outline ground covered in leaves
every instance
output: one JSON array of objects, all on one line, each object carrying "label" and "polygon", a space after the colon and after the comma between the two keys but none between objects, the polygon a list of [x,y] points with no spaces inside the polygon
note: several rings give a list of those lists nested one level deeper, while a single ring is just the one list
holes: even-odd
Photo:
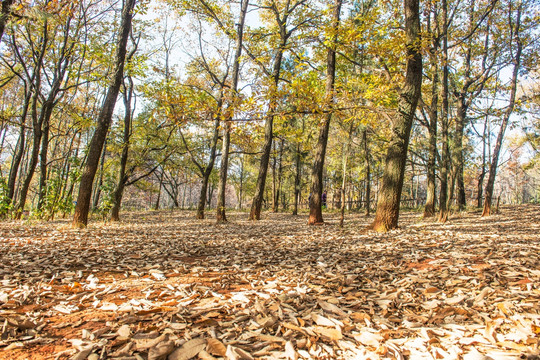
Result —
[{"label": "ground covered in leaves", "polygon": [[166,211],[126,214],[122,223],[93,223],[85,230],[70,229],[67,222],[0,222],[0,359],[171,359],[381,359],[538,359],[540,324],[540,208],[534,206],[504,207],[499,215],[481,219],[478,213],[455,214],[446,225],[422,220],[417,213],[403,213],[400,230],[381,235],[364,229],[371,219],[361,215],[348,215],[344,229],[338,228],[336,215],[327,214],[325,226],[307,227],[307,217],[267,213],[260,222],[247,222],[245,214],[229,214],[230,224],[218,225],[212,220],[195,220],[190,212]]}]

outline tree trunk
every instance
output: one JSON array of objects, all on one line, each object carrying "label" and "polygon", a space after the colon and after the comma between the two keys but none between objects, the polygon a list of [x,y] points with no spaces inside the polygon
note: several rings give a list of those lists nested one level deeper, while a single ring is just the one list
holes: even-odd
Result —
[{"label": "tree trunk", "polygon": [[[434,216],[436,211],[435,205],[436,197],[436,169],[437,147],[437,133],[438,111],[438,97],[439,73],[438,59],[439,39],[432,35],[434,37],[430,51],[430,60],[432,75],[431,98],[431,102],[429,110],[429,122],[428,126],[429,142],[429,150],[427,166],[427,191],[423,217],[428,218]],[[436,11],[433,16],[437,16]]]},{"label": "tree trunk", "polygon": [[443,77],[442,83],[443,87],[442,94],[441,132],[442,138],[442,144],[441,167],[440,174],[441,182],[439,198],[439,204],[440,208],[439,217],[439,222],[446,222],[448,218],[448,177],[450,162],[448,131],[448,111],[449,107],[448,100],[448,77],[449,73],[448,64],[448,9],[447,0],[442,0],[443,47],[442,51]]},{"label": "tree trunk", "polygon": [[368,128],[366,127],[362,134],[363,138],[364,150],[365,159],[366,173],[365,189],[366,209],[366,216],[370,216],[371,204],[371,174],[370,155],[367,134]]},{"label": "tree trunk", "polygon": [[19,134],[19,136],[10,170],[8,181],[8,197],[11,202],[14,197],[17,177],[22,158],[23,156],[26,143],[26,118],[28,110],[30,105],[31,97],[31,92],[29,89],[26,95],[21,116],[21,124]]},{"label": "tree trunk", "polygon": [[279,208],[279,203],[281,191],[282,177],[282,169],[283,171],[282,161],[284,141],[285,140],[281,139],[278,158],[276,159],[279,164],[277,170],[277,174],[275,183],[275,187],[272,212],[277,213]]},{"label": "tree trunk", "polygon": [[129,153],[129,145],[131,136],[132,108],[133,89],[134,87],[132,78],[128,76],[127,78],[128,84],[125,88],[123,97],[125,110],[124,113],[124,125],[123,144],[120,162],[120,166],[117,185],[113,194],[113,205],[111,211],[111,221],[119,221],[119,214],[125,185],[128,179],[126,175],[126,170]]},{"label": "tree trunk", "polygon": [[[273,136],[273,121],[278,104],[274,94],[272,95],[270,101],[268,111],[265,120],[264,141],[255,191],[255,194],[252,203],[249,218],[251,220],[260,220],[261,210],[265,190],[265,186],[272,146]],[[271,93],[275,94],[278,86],[281,69],[281,64],[286,43],[286,39],[284,39],[278,50],[274,61],[272,79],[273,79]]]},{"label": "tree trunk", "polygon": [[301,144],[298,140],[296,147],[295,156],[295,168],[296,168],[294,184],[294,197],[293,210],[292,215],[298,215],[298,209],[300,193],[301,170]]},{"label": "tree trunk", "polygon": [[345,195],[347,180],[348,156],[349,158],[350,147],[352,140],[352,135],[354,128],[354,120],[352,120],[350,126],[348,133],[348,137],[347,142],[343,148],[342,161],[342,179],[341,188],[339,193],[340,199],[340,221],[339,226],[343,227],[344,222],[345,206]]},{"label": "tree trunk", "polygon": [[220,123],[222,103],[222,95],[220,95],[217,106],[217,113],[214,122],[214,131],[211,148],[207,165],[202,173],[202,177],[201,190],[198,204],[197,208],[197,212],[196,219],[204,219],[205,215],[206,193],[209,181],[210,176],[214,167],[216,157],[216,153],[217,145],[219,138]]},{"label": "tree trunk", "polygon": [[322,214],[323,174],[330,124],[333,113],[335,75],[336,69],[336,59],[337,39],[340,22],[340,17],[342,0],[335,0],[332,15],[332,29],[329,38],[331,44],[328,48],[327,55],[327,66],[325,96],[325,103],[328,113],[327,113],[320,129],[319,134],[311,177],[311,193],[310,212],[308,221],[308,225],[321,224],[324,222]]},{"label": "tree trunk", "polygon": [[379,232],[384,232],[398,227],[399,210],[409,139],[416,108],[421,93],[422,73],[422,58],[421,51],[418,45],[420,41],[420,27],[419,0],[404,0],[405,10],[405,23],[407,54],[407,65],[405,83],[400,92],[398,112],[399,116],[394,125],[386,159],[382,185],[379,194],[375,219],[372,225],[373,229]]},{"label": "tree trunk", "polygon": [[101,193],[103,182],[104,171],[104,167],[106,155],[106,138],[105,140],[101,156],[100,164],[99,179],[96,185],[95,185],[93,201],[92,208],[94,210],[98,209]]},{"label": "tree trunk", "polygon": [[227,181],[229,156],[231,120],[232,120],[239,96],[237,92],[240,69],[240,63],[242,51],[244,25],[249,0],[242,0],[241,3],[240,15],[238,24],[235,54],[233,62],[232,83],[230,91],[231,96],[229,106],[228,104],[226,123],[224,129],[220,175],[218,187],[218,198],[216,214],[216,218],[217,222],[226,222],[226,185]]},{"label": "tree trunk", "polygon": [[488,124],[489,118],[486,113],[486,120],[484,126],[483,134],[482,139],[482,161],[481,170],[480,174],[478,178],[477,191],[477,207],[480,208],[482,207],[483,188],[483,184],[484,178],[486,174],[486,134],[489,134],[488,129],[489,125]]},{"label": "tree trunk", "polygon": [[162,168],[162,171],[159,180],[159,185],[157,198],[154,206],[154,210],[158,210],[159,208],[160,200],[161,196],[161,192],[163,181],[164,170]]},{"label": "tree trunk", "polygon": [[490,166],[488,180],[486,185],[484,206],[482,216],[487,216],[491,215],[492,209],[491,210],[494,186],[498,164],[498,161],[505,131],[514,108],[517,89],[517,84],[519,72],[521,64],[521,57],[523,45],[520,38],[521,14],[522,8],[522,4],[520,1],[517,11],[517,16],[515,24],[515,28],[513,32],[514,36],[512,40],[516,40],[516,48],[515,55],[513,60],[514,64],[513,72],[511,82],[511,87],[509,103],[504,115],[496,142]]},{"label": "tree trunk", "polygon": [[456,199],[458,210],[461,211],[466,207],[466,198],[464,180],[464,166],[463,143],[464,129],[466,121],[467,106],[465,98],[459,98],[458,103],[455,130],[456,131],[455,138],[454,160],[455,168]]},{"label": "tree trunk", "polygon": [[86,165],[82,174],[79,189],[73,222],[74,227],[86,227],[88,219],[92,187],[103,147],[109,128],[123,76],[127,45],[128,40],[131,29],[132,15],[136,0],[125,0],[122,11],[122,16],[115,57],[115,64],[113,77],[108,88],[105,100],[98,116],[96,129],[90,142]]}]

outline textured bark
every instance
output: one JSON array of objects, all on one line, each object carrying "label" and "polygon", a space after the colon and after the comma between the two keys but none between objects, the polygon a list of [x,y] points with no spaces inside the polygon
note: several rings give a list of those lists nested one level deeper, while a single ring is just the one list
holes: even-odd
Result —
[{"label": "textured bark", "polygon": [[[204,210],[205,212],[206,199],[206,195],[210,176],[213,170],[217,154],[216,154],[218,139],[219,141],[220,122],[222,103],[222,96],[220,96],[217,106],[218,110],[214,122],[214,132],[211,144],[211,149],[207,165],[202,172],[202,177],[201,190],[197,210],[197,219],[204,219],[205,217]],[[228,157],[228,148],[225,154],[221,153],[223,158],[226,154]]]},{"label": "textured bark", "polygon": [[82,174],[79,189],[73,222],[73,226],[78,227],[86,227],[88,220],[88,216],[93,182],[95,177],[104,143],[109,129],[117,98],[123,77],[127,44],[130,32],[134,6],[137,0],[126,0],[123,6],[121,23],[116,48],[114,74],[108,88],[104,102],[97,119],[97,126],[90,142],[86,165]]},{"label": "textured bark", "polygon": [[339,226],[343,227],[344,222],[345,208],[345,195],[347,180],[348,160],[352,139],[352,135],[354,128],[354,121],[351,121],[350,127],[348,132],[348,136],[347,143],[343,146],[342,163],[342,180],[340,192],[339,194],[340,198],[340,221]]},{"label": "textured bark", "polygon": [[487,134],[489,134],[488,130],[489,124],[489,118],[486,114],[486,120],[484,124],[483,136],[482,137],[482,158],[481,171],[478,178],[477,189],[477,206],[478,208],[482,207],[483,189],[483,184],[486,173],[486,138]]},{"label": "textured bark", "polygon": [[31,112],[33,135],[32,149],[29,161],[30,161],[26,172],[26,176],[22,184],[19,196],[19,200],[15,212],[15,218],[20,219],[25,206],[28,192],[38,161],[41,140],[42,132],[42,117],[38,116],[38,112],[37,108],[39,99],[39,95],[41,88],[41,72],[43,64],[43,60],[48,42],[48,24],[46,19],[43,28],[43,33],[39,55],[35,63],[34,73],[32,77],[33,87],[33,93],[31,101]]},{"label": "textured bark", "polygon": [[281,192],[282,176],[283,169],[282,162],[284,142],[283,138],[280,143],[279,151],[279,155],[277,159],[275,160],[277,161],[279,165],[277,165],[277,172],[275,178],[275,190],[273,196],[273,201],[272,210],[274,213],[278,212],[279,208],[279,201]]},{"label": "textured bark", "polygon": [[113,205],[111,211],[111,221],[119,221],[120,219],[119,213],[120,213],[121,204],[125,186],[128,179],[126,175],[126,170],[129,154],[129,147],[131,135],[132,112],[133,84],[131,77],[127,77],[128,84],[125,88],[123,97],[124,103],[124,121],[123,144],[120,161],[120,165],[117,184],[113,194]]},{"label": "textured bark", "polygon": [[218,186],[218,197],[216,219],[219,222],[226,222],[226,203],[225,199],[227,178],[228,174],[229,150],[230,144],[230,123],[234,114],[234,106],[236,106],[238,96],[237,92],[240,69],[240,60],[242,52],[244,26],[249,0],[242,0],[238,25],[236,43],[236,47],[233,65],[232,76],[231,95],[229,107],[227,113],[227,117],[224,129],[220,174],[220,178]]},{"label": "textured bark", "polygon": [[[431,102],[428,112],[429,112],[429,122],[428,126],[429,142],[429,151],[427,165],[427,194],[423,217],[428,218],[434,216],[436,211],[435,205],[436,199],[436,168],[437,146],[437,136],[438,106],[439,78],[438,71],[439,73],[438,57],[439,41],[438,37],[433,36],[432,45],[430,51],[430,64],[432,73]],[[435,12],[433,16],[438,16]]]},{"label": "textured bark", "polygon": [[419,0],[404,0],[406,41],[407,49],[407,66],[404,86],[400,92],[398,111],[398,118],[394,124],[391,138],[386,158],[381,188],[379,193],[376,213],[372,228],[379,232],[384,232],[398,227],[399,209],[404,177],[410,133],[418,101],[421,93],[422,73],[422,59],[420,45],[420,29]]},{"label": "textured bark", "polygon": [[8,197],[12,202],[14,198],[17,177],[26,144],[26,119],[31,99],[31,91],[28,89],[23,106],[21,117],[21,124],[19,134],[19,136],[10,170],[8,181]]},{"label": "textured bark", "polygon": [[370,216],[371,206],[371,172],[370,157],[370,153],[368,143],[368,139],[367,134],[368,128],[366,127],[363,132],[362,136],[363,136],[364,151],[366,171],[365,195],[366,197],[366,216]]},{"label": "textured bark", "polygon": [[298,215],[298,207],[300,194],[301,174],[301,164],[302,166],[301,157],[301,146],[300,142],[297,142],[295,153],[295,168],[294,193],[294,198],[292,215]]},{"label": "textured bark", "polygon": [[455,141],[454,158],[455,173],[456,193],[456,201],[459,211],[462,211],[466,206],[466,198],[464,182],[464,166],[463,143],[464,129],[466,122],[466,115],[468,107],[467,101],[462,97],[458,99],[457,116],[455,121],[455,136],[454,143]]},{"label": "textured bark", "polygon": [[513,60],[514,65],[512,77],[509,104],[504,114],[498,136],[496,142],[490,166],[488,180],[486,184],[484,206],[482,216],[487,216],[491,215],[492,209],[491,210],[495,179],[498,165],[498,161],[505,131],[514,108],[515,104],[518,77],[521,64],[521,58],[523,45],[520,38],[520,33],[522,4],[519,3],[517,11],[517,19],[516,17],[515,27],[512,32],[514,36],[513,38],[516,42],[515,54]]},{"label": "textured bark", "polygon": [[442,103],[441,122],[442,152],[441,157],[439,205],[440,206],[439,217],[439,222],[446,222],[448,218],[448,177],[450,162],[448,130],[448,110],[449,106],[448,101],[448,77],[449,73],[448,64],[448,6],[446,0],[442,0],[443,47],[442,52],[443,73],[442,86]]},{"label": "textured bark", "polygon": [[[251,220],[260,220],[261,211],[264,194],[269,162],[272,148],[273,134],[273,122],[276,110],[278,105],[275,96],[272,96],[269,104],[268,112],[265,118],[264,141],[254,196],[251,207],[249,218]],[[281,69],[281,65],[287,39],[286,37],[282,42],[277,51],[273,66],[272,79],[272,87],[271,92],[274,93],[277,91]]]},{"label": "textured bark", "polygon": [[308,225],[323,224],[322,209],[323,177],[324,164],[328,139],[330,124],[332,117],[332,109],[334,101],[334,90],[336,66],[336,60],[337,38],[340,22],[340,17],[342,0],[335,0],[332,16],[332,31],[330,39],[330,45],[327,52],[327,65],[325,95],[325,104],[328,108],[328,112],[325,117],[320,129],[311,176],[311,190],[312,198],[310,204],[310,212],[308,221]]},{"label": "textured bark", "polygon": [[216,218],[217,222],[227,222],[226,213],[226,184],[228,169],[229,158],[230,140],[230,121],[226,121],[224,128],[222,150],[222,154],[220,172],[220,180],[218,186],[218,200],[216,212]]}]

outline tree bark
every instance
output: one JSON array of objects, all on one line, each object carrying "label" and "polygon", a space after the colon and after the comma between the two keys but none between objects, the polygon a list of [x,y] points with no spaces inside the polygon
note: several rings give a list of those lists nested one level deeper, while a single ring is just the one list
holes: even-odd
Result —
[{"label": "tree bark", "polygon": [[405,83],[399,94],[398,117],[393,127],[392,136],[387,153],[381,188],[379,192],[376,214],[372,228],[379,232],[385,232],[398,227],[399,209],[406,161],[411,128],[421,91],[422,75],[422,58],[420,46],[420,27],[419,0],[404,0],[405,14],[405,23],[407,54],[407,65]]},{"label": "tree bark", "polygon": [[10,170],[8,181],[8,197],[12,202],[14,197],[17,177],[26,144],[26,119],[32,96],[30,95],[32,94],[30,89],[28,89],[23,106],[21,117],[21,124],[20,129],[19,136]]},{"label": "tree bark", "polygon": [[285,140],[281,139],[279,150],[279,154],[277,158],[277,162],[279,163],[277,166],[277,172],[275,188],[272,211],[277,214],[279,207],[279,203],[281,191],[282,177],[282,173],[283,169],[282,162],[283,153],[284,141]]},{"label": "tree bark", "polygon": [[231,96],[227,111],[227,116],[224,129],[221,164],[220,173],[220,178],[218,186],[218,194],[216,216],[217,222],[226,222],[226,188],[228,172],[231,122],[234,114],[235,107],[238,101],[238,95],[237,91],[240,71],[240,60],[242,52],[244,26],[249,0],[242,0],[238,25],[236,43],[236,47],[233,65],[232,78],[232,83],[230,91],[230,96]]},{"label": "tree bark", "polygon": [[335,0],[333,8],[331,24],[330,45],[327,52],[327,66],[325,96],[325,102],[328,112],[325,117],[320,129],[311,176],[311,192],[312,196],[310,204],[310,212],[308,222],[309,225],[321,224],[324,222],[322,214],[323,173],[331,119],[333,114],[334,92],[336,65],[336,53],[342,0]]},{"label": "tree bark", "polygon": [[[423,217],[428,218],[434,216],[436,211],[435,205],[436,199],[436,169],[437,147],[437,133],[438,113],[439,69],[438,62],[439,38],[432,32],[430,27],[431,36],[433,37],[432,44],[430,51],[430,64],[432,73],[431,102],[429,109],[429,122],[428,126],[429,142],[429,150],[427,166],[427,191]],[[434,11],[432,16],[436,17],[437,13]]]},{"label": "tree bark", "polygon": [[43,28],[42,42],[38,58],[35,63],[34,73],[32,74],[33,92],[31,103],[31,112],[33,132],[33,143],[28,167],[25,178],[20,191],[19,201],[16,209],[15,218],[20,219],[25,206],[28,192],[38,161],[41,140],[42,132],[42,116],[38,116],[38,112],[37,108],[38,104],[41,87],[41,72],[45,53],[48,42],[48,23],[46,19]]},{"label": "tree bark", "polygon": [[115,64],[113,78],[110,83],[103,105],[98,116],[96,129],[90,142],[86,166],[82,174],[79,189],[73,222],[73,226],[78,227],[86,227],[88,220],[88,216],[93,182],[96,173],[104,143],[108,132],[120,87],[123,77],[128,38],[130,33],[134,7],[137,0],[125,0],[122,11],[122,16],[115,57]]},{"label": "tree bark", "polygon": [[130,76],[127,79],[128,84],[125,88],[123,97],[124,105],[124,123],[123,144],[120,162],[120,166],[117,185],[113,194],[113,205],[111,209],[111,221],[119,221],[121,216],[119,216],[123,194],[126,183],[128,179],[126,175],[126,170],[129,153],[129,147],[131,135],[132,112],[133,82]]},{"label": "tree bark", "polygon": [[448,77],[449,73],[448,64],[448,7],[447,0],[442,0],[442,16],[443,38],[442,61],[443,65],[442,94],[441,130],[442,142],[441,168],[440,173],[440,182],[439,207],[440,205],[439,218],[439,222],[446,222],[448,218],[448,177],[450,162],[448,131],[448,111],[449,107],[448,98]]},{"label": "tree bark", "polygon": [[294,198],[292,215],[298,215],[298,209],[300,193],[301,177],[301,145],[299,140],[296,145],[295,158],[295,168],[294,193]]},{"label": "tree bark", "polygon": [[520,36],[522,3],[520,2],[518,6],[515,27],[511,32],[513,36],[512,40],[516,41],[515,55],[513,59],[514,67],[511,82],[511,86],[509,104],[504,114],[498,136],[496,142],[490,166],[488,180],[486,184],[484,206],[482,216],[487,216],[491,215],[492,209],[491,210],[494,186],[498,164],[498,161],[505,131],[507,127],[509,120],[515,106],[515,101],[516,97],[518,76],[521,65],[521,58],[523,45]]},{"label": "tree bark", "polygon": [[218,101],[217,107],[217,111],[214,122],[214,133],[211,145],[211,149],[207,165],[202,172],[202,177],[201,190],[198,204],[197,208],[197,212],[196,219],[205,219],[206,196],[209,180],[211,174],[214,167],[216,156],[217,145],[219,138],[220,123],[222,104],[222,94]]},{"label": "tree bark", "polygon": [[365,159],[366,173],[365,194],[366,198],[366,216],[370,216],[371,206],[371,172],[370,155],[368,143],[368,139],[367,134],[368,128],[366,127],[362,134],[363,138],[364,150]]}]

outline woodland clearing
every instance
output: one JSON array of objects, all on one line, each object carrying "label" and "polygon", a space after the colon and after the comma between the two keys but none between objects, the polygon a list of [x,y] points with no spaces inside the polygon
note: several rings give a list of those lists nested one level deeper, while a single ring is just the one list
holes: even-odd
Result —
[{"label": "woodland clearing", "polygon": [[404,212],[400,218],[401,228],[381,235],[365,229],[373,218],[358,214],[347,215],[344,229],[339,228],[337,214],[325,214],[326,225],[307,227],[307,216],[265,213],[262,221],[248,221],[246,213],[229,213],[229,224],[216,224],[214,220],[194,220],[192,211],[127,212],[120,223],[91,223],[87,229],[70,229],[68,221],[40,222],[8,221],[0,222],[0,359],[165,359],[214,358],[237,359],[265,358],[302,359],[538,359],[540,324],[540,206],[525,205],[503,207],[498,215],[482,218],[478,212],[455,213],[446,224],[421,219],[420,213]]}]

